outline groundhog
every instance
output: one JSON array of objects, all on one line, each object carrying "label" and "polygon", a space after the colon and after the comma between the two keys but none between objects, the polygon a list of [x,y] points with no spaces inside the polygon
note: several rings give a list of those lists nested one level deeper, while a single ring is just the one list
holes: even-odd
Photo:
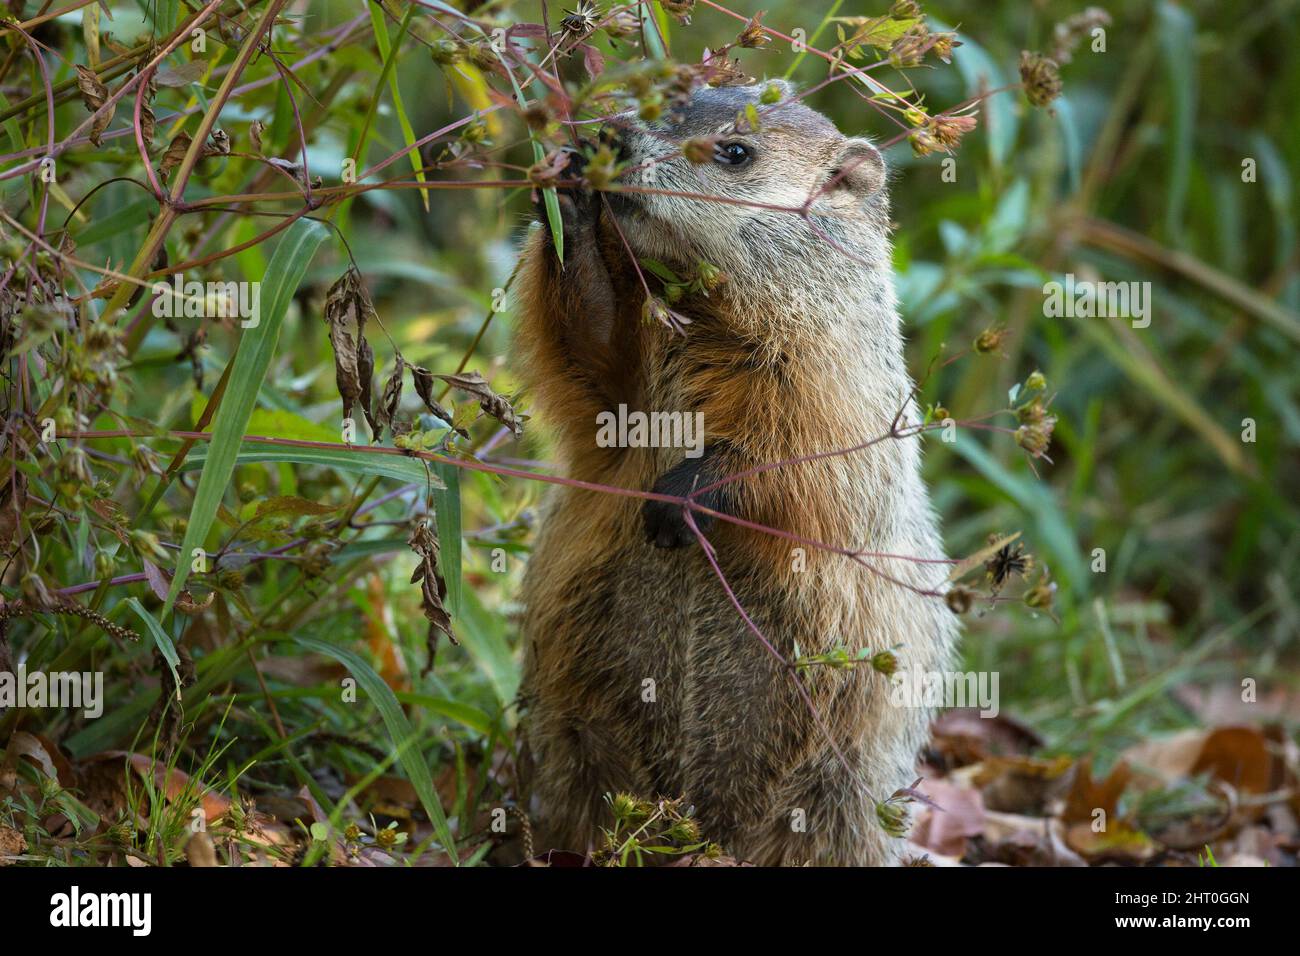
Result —
[{"label": "groundhog", "polygon": [[[762,86],[704,89],[651,125],[620,118],[611,124],[634,189],[561,188],[564,264],[544,223],[528,238],[517,283],[517,342],[538,417],[554,431],[555,451],[567,477],[615,487],[687,496],[714,511],[811,541],[864,552],[942,559],[942,544],[919,469],[919,438],[890,438],[848,455],[828,454],[890,431],[916,421],[892,279],[885,163],[869,140],[847,137],[782,83],[780,104],[763,105]],[[890,681],[870,665],[788,667],[797,657],[894,649],[901,672],[946,670],[959,626],[941,596],[947,566],[879,556],[861,560],[696,512],[694,519],[730,589],[729,595],[679,505],[560,485],[547,498],[524,584],[521,768],[542,845],[580,851],[600,846],[600,827],[611,822],[605,794],[686,798],[704,836],[737,858],[762,865],[878,865],[896,862],[903,841],[885,832],[875,804],[912,783],[931,713],[892,703]],[[703,447],[605,447],[598,430],[621,405],[631,411],[702,413]],[[673,303],[674,322],[657,322],[645,299],[665,294],[662,264],[684,279],[711,273],[702,262],[722,273]],[[746,474],[757,466],[821,454],[825,456]]]}]

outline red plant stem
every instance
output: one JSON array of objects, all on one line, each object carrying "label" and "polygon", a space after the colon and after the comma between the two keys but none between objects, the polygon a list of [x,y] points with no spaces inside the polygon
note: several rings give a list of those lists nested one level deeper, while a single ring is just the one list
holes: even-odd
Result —
[{"label": "red plant stem", "polygon": [[[690,497],[651,492],[501,466],[484,461],[444,456],[433,453],[385,446],[366,446],[252,435],[244,435],[243,441],[285,447],[296,447],[357,454],[377,454],[415,458],[505,477],[511,477],[603,493],[680,505],[690,511],[708,515],[719,520],[855,559],[865,558],[899,560],[925,564],[958,563],[952,559],[926,558],[891,553],[842,548],[779,529],[759,524],[701,505]],[[209,441],[212,436],[210,432],[170,430],[161,433],[129,429],[72,432],[62,436],[69,439],[88,440],[119,438],[143,438],[158,437],[190,441]],[[777,462],[771,468],[787,463]]]},{"label": "red plant stem", "polygon": [[143,132],[142,119],[143,99],[154,73],[154,67],[149,67],[142,73],[143,79],[138,85],[134,101],[133,118],[133,133],[141,159],[155,198],[160,203],[166,202],[166,195],[158,179],[149,155]]},{"label": "red plant stem", "polygon": [[729,600],[751,632],[757,637],[765,648],[788,672],[810,713],[844,767],[851,774],[856,773],[839,746],[837,741],[825,723],[820,712],[797,673],[795,666],[787,660],[754,623],[729,584],[717,561],[715,550],[699,529],[693,517],[688,511],[685,516],[686,523],[695,536]]}]

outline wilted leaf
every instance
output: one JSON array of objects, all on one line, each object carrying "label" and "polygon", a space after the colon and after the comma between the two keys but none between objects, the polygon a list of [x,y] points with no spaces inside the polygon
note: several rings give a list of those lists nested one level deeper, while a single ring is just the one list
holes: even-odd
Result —
[{"label": "wilted leaf", "polygon": [[[83,102],[89,112],[94,113],[104,106],[110,96],[106,85],[100,81],[94,71],[80,64],[76,64],[77,86],[82,96]],[[95,119],[89,134],[90,141],[97,147],[101,145],[102,134],[111,122],[115,112],[115,107],[109,109]]]},{"label": "wilted leaf", "polygon": [[[296,183],[304,188],[308,186],[307,178],[302,166],[278,157],[268,157],[263,161],[292,178]],[[312,188],[319,188],[322,184],[322,180],[318,177],[312,179],[310,184]]]},{"label": "wilted leaf", "polygon": [[21,832],[6,826],[0,825],[0,866],[10,865],[14,862],[13,857],[21,856],[27,849],[27,844],[25,838]]},{"label": "wilted leaf", "polygon": [[605,68],[605,58],[602,52],[596,47],[590,44],[585,44],[581,46],[584,65],[591,79],[595,80],[602,74]]},{"label": "wilted leaf", "polygon": [[450,617],[443,604],[446,594],[446,585],[438,570],[438,559],[440,548],[435,529],[429,522],[422,520],[417,522],[408,540],[408,544],[421,560],[411,578],[411,583],[420,583],[422,591],[422,609],[429,623],[429,661],[433,660],[438,630],[444,633],[455,643],[459,643],[452,630]]},{"label": "wilted leaf", "polygon": [[158,70],[154,75],[154,80],[159,86],[170,87],[181,87],[197,81],[203,76],[208,66],[207,60],[197,59],[183,63],[176,67],[169,67]]},{"label": "wilted leaf", "polygon": [[259,504],[254,514],[254,521],[274,515],[287,515],[296,516],[307,515],[318,516],[331,513],[337,510],[338,506],[324,504],[293,495],[283,495],[272,497]]},{"label": "wilted leaf", "polygon": [[187,860],[191,867],[215,867],[219,865],[213,843],[206,831],[199,831],[191,835],[186,845],[185,851]]},{"label": "wilted leaf", "polygon": [[1132,775],[1127,763],[1122,760],[1113,767],[1109,775],[1103,780],[1094,782],[1091,773],[1091,758],[1086,756],[1079,760],[1075,767],[1075,774],[1061,819],[1068,823],[1084,822],[1092,823],[1096,816],[1095,810],[1103,810],[1108,823],[1116,815],[1118,802]]},{"label": "wilted leaf", "polygon": [[[432,392],[434,377],[433,373],[425,367],[413,366],[412,371],[413,382],[418,395],[430,413],[450,425],[453,424],[454,418],[453,413],[442,406],[433,396]],[[462,431],[462,435],[468,436]]]},{"label": "wilted leaf", "polygon": [[1069,847],[1094,863],[1109,860],[1126,863],[1141,863],[1155,855],[1159,848],[1150,837],[1121,820],[1108,821],[1105,830],[1098,830],[1088,823],[1079,822],[1068,826],[1065,839]]},{"label": "wilted leaf", "polygon": [[522,434],[523,426],[511,405],[503,398],[494,392],[479,372],[475,371],[467,373],[435,376],[456,388],[475,396],[479,401],[482,410],[505,425],[517,436]]},{"label": "wilted leaf", "polygon": [[1074,762],[1067,756],[1045,759],[1015,755],[1004,757],[991,757],[974,769],[970,780],[981,792],[986,806],[995,811],[1016,813],[1039,814],[1044,812],[1050,799],[1057,797],[1065,791],[1070,782],[1068,773]]},{"label": "wilted leaf", "polygon": [[374,417],[380,431],[375,433],[377,438],[383,428],[392,426],[392,422],[400,404],[403,386],[405,363],[402,357],[399,353],[395,358],[394,369],[386,383],[378,406],[375,410]]},{"label": "wilted leaf", "polygon": [[960,859],[965,854],[967,839],[982,834],[984,827],[984,806],[980,793],[943,780],[929,780],[926,785],[929,795],[942,809],[924,808],[918,812],[917,821],[908,837],[913,843],[939,854]]},{"label": "wilted leaf", "polygon": [[1205,773],[1239,790],[1251,793],[1267,793],[1275,777],[1274,760],[1267,737],[1260,731],[1249,727],[1224,727],[1211,730],[1191,730],[1139,744],[1125,752],[1124,759],[1140,769],[1151,773],[1165,783]]},{"label": "wilted leaf", "polygon": [[155,134],[156,120],[155,115],[150,105],[147,101],[141,103],[140,118],[140,123],[141,135],[146,147],[151,146]]},{"label": "wilted leaf", "polygon": [[169,767],[158,757],[145,754],[120,751],[107,751],[87,758],[86,764],[108,761],[120,762],[124,757],[132,769],[142,778],[152,775],[154,783],[168,801],[177,801],[188,795],[199,795],[199,805],[202,809],[206,822],[211,823],[228,813],[231,802],[230,798],[209,789],[177,767]]},{"label": "wilted leaf", "polygon": [[217,155],[228,155],[231,151],[231,143],[229,135],[223,130],[218,128],[212,131],[202,152],[202,156]]},{"label": "wilted leaf", "polygon": [[358,347],[358,371],[361,389],[360,398],[361,407],[371,431],[372,440],[378,440],[380,433],[380,429],[372,410],[373,403],[372,392],[374,369],[374,353],[367,339],[361,338]]},{"label": "wilted leaf", "polygon": [[[350,418],[354,403],[360,398],[364,399],[363,409],[369,420],[369,402],[370,380],[373,370],[373,355],[364,336],[365,323],[374,310],[359,273],[354,267],[350,267],[328,290],[324,310],[335,361],[336,385],[343,403],[343,418]],[[355,337],[350,329],[355,327]]]},{"label": "wilted leaf", "polygon": [[170,171],[181,163],[189,150],[192,140],[189,134],[181,130],[171,141],[163,155],[160,162],[160,172],[165,179]]}]

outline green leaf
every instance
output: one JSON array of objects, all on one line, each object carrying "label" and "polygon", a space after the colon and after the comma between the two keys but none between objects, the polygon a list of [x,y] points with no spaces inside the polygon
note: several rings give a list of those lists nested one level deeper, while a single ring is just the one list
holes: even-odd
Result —
[{"label": "green leaf", "polygon": [[1160,4],[1158,12],[1160,24],[1158,32],[1161,52],[1173,106],[1169,143],[1169,165],[1165,227],[1169,238],[1179,245],[1183,226],[1183,215],[1190,183],[1197,88],[1196,84],[1198,56],[1195,39],[1195,23],[1187,9],[1167,1]]},{"label": "green leaf", "polygon": [[[403,136],[405,146],[410,147],[416,142],[416,137],[404,106],[394,68],[400,47],[418,5],[410,3],[399,25],[396,38],[390,43],[382,5],[370,2],[369,6],[373,30],[380,55],[384,60],[379,81],[380,86],[387,79],[394,103],[394,108]],[[419,149],[412,149],[408,154],[417,181],[425,183],[425,175]],[[426,214],[430,208],[428,189],[421,189],[420,192]],[[377,90],[371,103],[377,103],[379,94]]]},{"label": "green leaf", "polygon": [[257,505],[254,515],[254,520],[274,515],[283,515],[298,516],[307,515],[318,516],[338,511],[339,505],[324,504],[293,495],[278,495],[265,500]]},{"label": "green leaf", "polygon": [[135,597],[127,597],[125,602],[136,614],[146,626],[159,650],[167,663],[176,687],[180,687],[180,680],[178,670],[179,662],[179,656],[171,639],[162,628],[159,623],[143,606]]},{"label": "green leaf", "polygon": [[328,642],[303,636],[294,636],[293,640],[301,646],[331,658],[344,665],[355,677],[377,708],[397,751],[399,759],[453,865],[458,865],[454,839],[451,834],[446,816],[434,790],[431,771],[418,746],[418,739],[391,688],[364,660],[352,651]]},{"label": "green leaf", "polygon": [[448,698],[408,692],[396,693],[400,702],[420,707],[428,711],[453,720],[485,736],[490,736],[493,723],[487,712],[476,706]]},{"label": "green leaf", "polygon": [[683,280],[669,267],[663,263],[657,260],[648,258],[643,258],[639,260],[642,267],[667,283],[681,283]]},{"label": "green leaf", "polygon": [[339,430],[326,427],[293,412],[276,409],[257,408],[253,411],[246,434],[270,437],[313,441],[338,442],[340,438]]},{"label": "green leaf", "polygon": [[[348,446],[340,445],[338,451],[316,447],[284,446],[258,442],[243,442],[239,447],[234,463],[239,465],[263,462],[285,462],[330,467],[343,471],[394,478],[406,482],[429,483],[434,490],[442,489],[443,483],[431,468],[426,469],[424,460],[414,457],[369,453],[364,447],[356,446],[349,452]],[[181,470],[193,470],[204,467],[211,458],[211,451],[197,451],[188,457]]]},{"label": "green leaf", "polygon": [[462,529],[460,483],[460,469],[449,463],[436,463],[432,467],[446,487],[433,493],[440,550],[439,555],[442,575],[447,586],[447,606],[453,619],[459,618],[461,612],[462,578]]},{"label": "green leaf", "polygon": [[212,425],[212,437],[191,510],[175,573],[160,618],[166,621],[189,573],[192,551],[203,544],[231,478],[239,451],[259,390],[275,351],[281,327],[290,302],[311,259],[328,234],[322,225],[302,218],[290,226],[276,248],[265,273],[260,296],[261,316],[257,325],[244,330],[236,353],[229,383]]}]

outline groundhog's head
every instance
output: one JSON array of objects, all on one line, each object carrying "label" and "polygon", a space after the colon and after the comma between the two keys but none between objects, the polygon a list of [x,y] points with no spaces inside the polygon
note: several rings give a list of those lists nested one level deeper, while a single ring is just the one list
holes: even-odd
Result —
[{"label": "groundhog's head", "polygon": [[[666,112],[662,120],[649,125],[621,118],[614,124],[629,166],[621,181],[632,189],[608,196],[635,254],[691,270],[701,259],[722,269],[743,288],[790,282],[792,268],[807,268],[821,281],[846,280],[854,263],[888,268],[886,173],[880,152],[866,139],[844,136],[828,119],[796,99],[785,81],[771,81],[753,86],[700,89],[685,106]],[[778,103],[762,103],[780,92]]]}]

